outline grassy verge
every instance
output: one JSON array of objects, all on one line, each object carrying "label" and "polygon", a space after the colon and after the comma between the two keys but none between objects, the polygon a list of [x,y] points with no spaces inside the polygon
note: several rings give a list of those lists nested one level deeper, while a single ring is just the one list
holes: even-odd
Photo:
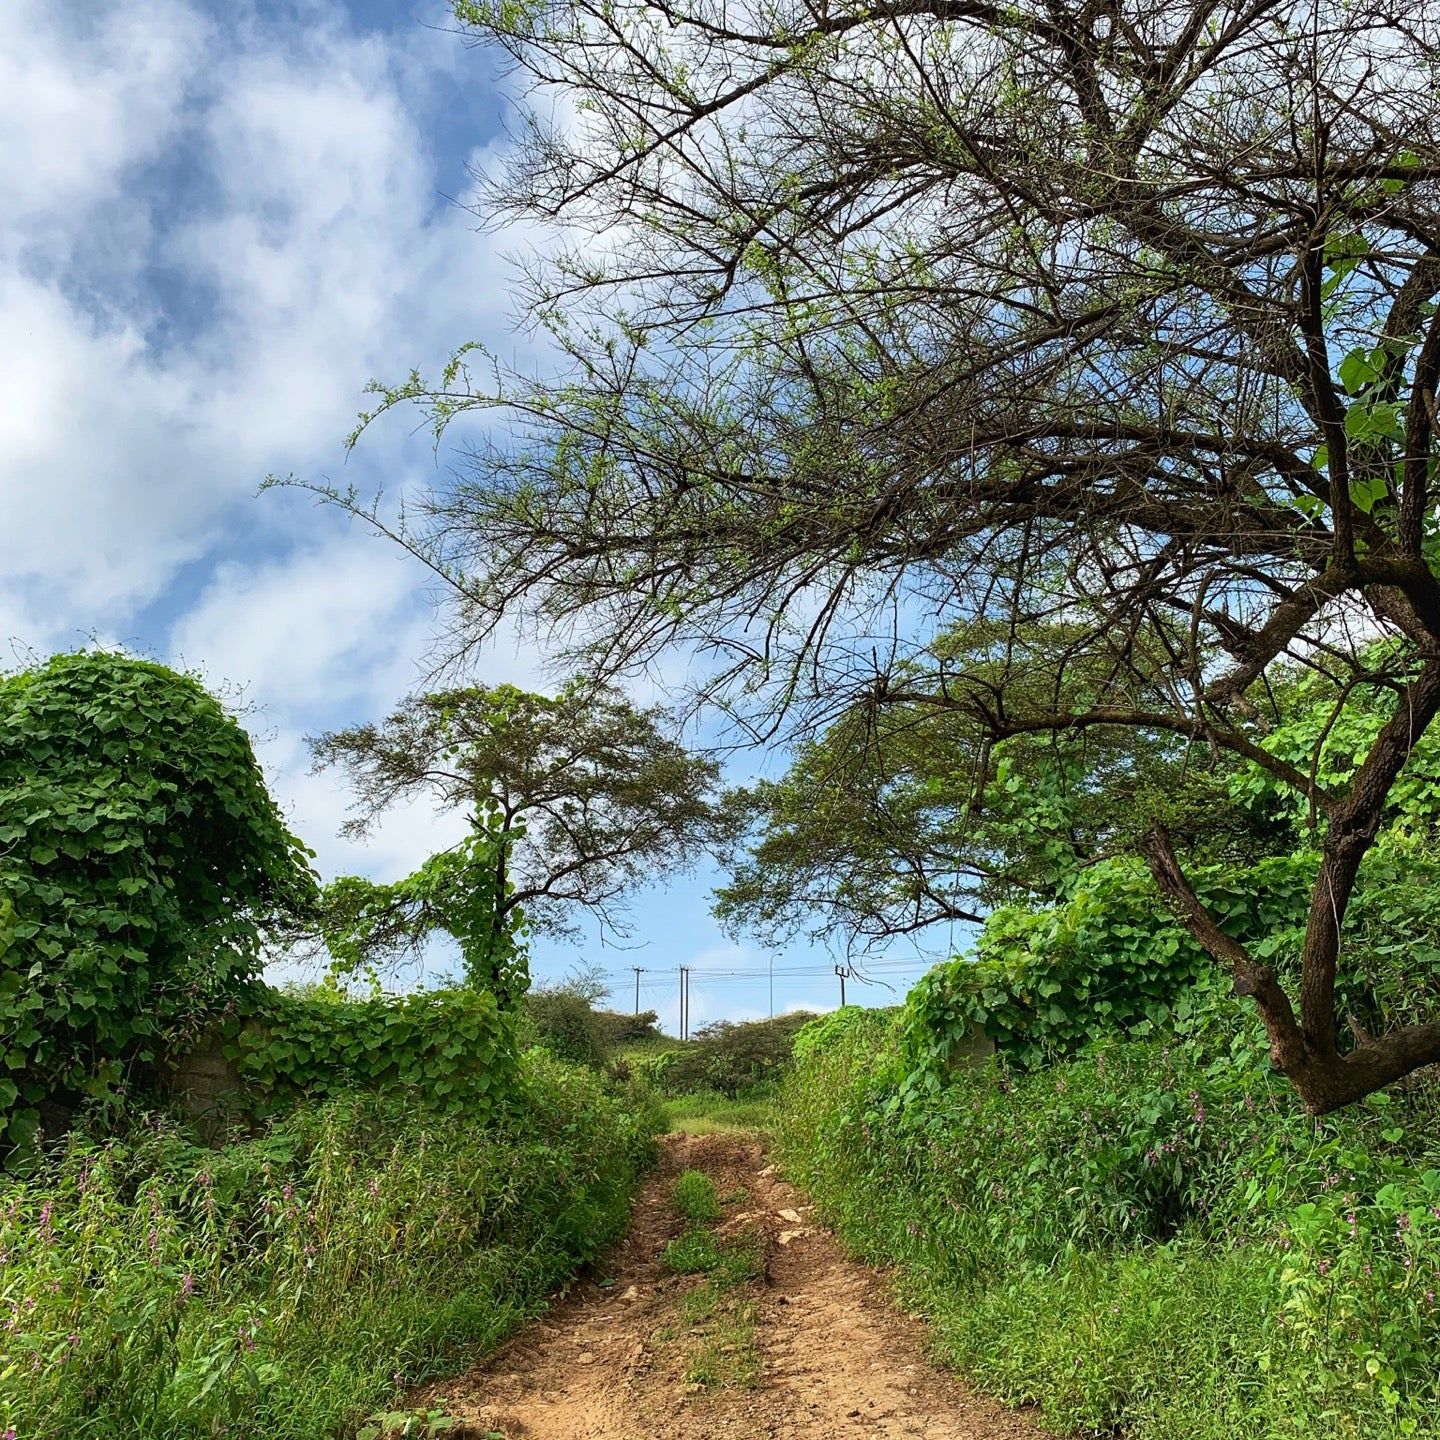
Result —
[{"label": "grassy verge", "polygon": [[645,1125],[587,1072],[532,1057],[505,1120],[482,1129],[381,1098],[346,1099],[300,1110],[260,1138],[219,1152],[197,1149],[161,1126],[98,1145],[75,1141],[51,1170],[27,1182],[0,1183],[0,1433],[12,1429],[18,1439],[124,1435],[139,1440],[307,1440],[350,1434],[406,1386],[459,1365],[541,1307],[550,1288],[624,1230],[632,1191],[651,1148]]},{"label": "grassy verge", "polygon": [[683,1234],[668,1245],[662,1255],[662,1264],[676,1274],[699,1277],[698,1283],[686,1292],[680,1304],[679,1323],[660,1335],[662,1339],[685,1341],[684,1380],[698,1388],[752,1388],[760,1378],[760,1360],[756,1332],[756,1308],[750,1285],[764,1273],[763,1242],[758,1234],[746,1233],[723,1239],[707,1226],[722,1217],[726,1200],[718,1195],[712,1181],[699,1171],[684,1171],[675,1186],[675,1203],[688,1224]]},{"label": "grassy verge", "polygon": [[940,1349],[986,1388],[1016,1402],[1039,1402],[1052,1429],[1138,1440],[1412,1440],[1440,1436],[1440,1307],[1440,1127],[1433,1098],[1407,1095],[1314,1123],[1269,1075],[1177,1047],[1123,1042],[1023,1076],[992,1068],[958,1074],[938,1092],[901,1103],[893,1038],[882,1023],[861,1018],[805,1053],[776,1110],[780,1160],[859,1255],[897,1267],[906,1301],[929,1314]]},{"label": "grassy verge", "polygon": [[660,1103],[669,1129],[697,1135],[735,1131],[767,1130],[770,1126],[773,1107],[773,1087],[758,1087],[735,1099],[715,1092],[696,1092],[663,1098]]}]

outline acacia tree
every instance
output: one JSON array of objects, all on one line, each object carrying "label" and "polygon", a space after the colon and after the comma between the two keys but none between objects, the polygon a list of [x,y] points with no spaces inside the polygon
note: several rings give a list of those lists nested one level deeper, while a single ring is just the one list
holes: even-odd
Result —
[{"label": "acacia tree", "polygon": [[[434,388],[412,379],[380,400],[427,402],[440,429],[471,407],[506,406],[515,423],[397,534],[454,585],[462,634],[477,637],[506,613],[584,623],[576,647],[605,674],[679,643],[712,647],[711,693],[745,697],[769,720],[820,705],[909,703],[963,716],[991,738],[1115,726],[1174,736],[1264,769],[1311,804],[1320,849],[1294,999],[1243,940],[1224,932],[1186,880],[1184,838],[1155,823],[1142,842],[1156,881],[1187,927],[1260,1008],[1278,1065],[1314,1113],[1340,1106],[1440,1058],[1440,1018],[1366,1038],[1341,1034],[1334,1000],[1348,902],[1397,776],[1440,705],[1440,587],[1433,487],[1440,366],[1440,17],[1363,0],[1090,0],[1068,7],[1049,0],[583,0],[527,4],[465,2],[455,12],[468,30],[503,47],[534,91],[512,162],[484,187],[488,214],[560,223],[575,242],[530,264],[525,301],[570,359],[554,383],[474,379],[462,354]],[[1369,707],[1384,719],[1352,773],[1333,783],[1264,749],[1267,673],[1279,662],[1326,676],[1337,713]],[[1009,660],[1026,628],[1059,616],[1082,632],[1046,663],[1109,666],[1104,696],[1076,710],[1038,706]],[[983,614],[1005,629],[982,675],[960,662],[934,667],[923,688],[895,682],[927,629]]]},{"label": "acacia tree", "polygon": [[[865,696],[800,746],[790,767],[780,779],[760,781],[728,797],[747,842],[716,898],[716,914],[727,926],[770,936],[781,929],[838,942],[853,956],[901,936],[954,925],[979,925],[998,904],[1046,905],[1060,898],[1082,870],[1133,842],[1132,817],[1162,792],[1166,811],[1183,813],[1192,835],[1203,829],[1230,851],[1255,822],[1224,801],[1216,777],[1189,763],[1183,742],[1129,730],[1104,729],[1014,737],[997,750],[985,727],[966,715],[925,703],[876,706]],[[972,677],[986,673],[990,648],[1008,641],[1004,628],[983,620],[946,633],[934,641],[929,666],[912,663],[902,675],[907,689],[925,692],[934,682],[936,655],[952,666],[962,649]],[[1037,662],[1023,670],[1041,688],[1030,695],[1029,706],[1057,704],[1044,654],[1063,649],[1070,636],[1064,627],[1045,626],[1026,636]],[[1078,664],[1067,674],[1064,704],[1075,709],[1095,698],[1094,681]],[[1021,681],[1014,680],[1009,698],[1015,704]]]},{"label": "acacia tree", "polygon": [[358,793],[355,811],[344,832],[362,837],[395,802],[420,795],[469,816],[472,831],[461,844],[430,859],[415,875],[385,886],[347,876],[327,889],[327,944],[345,966],[412,953],[437,928],[459,939],[469,978],[512,1004],[526,988],[525,965],[514,940],[517,928],[567,934],[577,911],[589,911],[611,927],[622,926],[622,897],[639,883],[683,871],[722,841],[725,821],[717,801],[718,763],[689,752],[666,734],[661,710],[637,706],[615,688],[576,680],[551,697],[504,685],[480,685],[409,697],[384,721],[324,734],[310,741],[317,768],[341,767]]}]

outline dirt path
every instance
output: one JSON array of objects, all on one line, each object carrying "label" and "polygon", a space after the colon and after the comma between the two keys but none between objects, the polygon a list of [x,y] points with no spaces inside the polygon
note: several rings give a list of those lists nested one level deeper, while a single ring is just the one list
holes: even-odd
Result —
[{"label": "dirt path", "polygon": [[[889,1440],[912,1436],[947,1440],[1044,1440],[1030,1419],[979,1396],[926,1361],[922,1326],[897,1310],[875,1273],[845,1257],[831,1234],[812,1225],[803,1198],[769,1169],[759,1142],[740,1135],[666,1136],[662,1164],[638,1198],[630,1233],[605,1266],[473,1370],[412,1397],[420,1405],[439,1404],[464,1423],[449,1434],[468,1440],[497,1435],[509,1440],[842,1440]],[[673,1200],[675,1176],[689,1168],[709,1174],[726,1205],[714,1232],[721,1245],[748,1245],[763,1261],[763,1271],[713,1302],[715,1283],[700,1275],[674,1275],[659,1261],[663,1249],[685,1226]]]}]

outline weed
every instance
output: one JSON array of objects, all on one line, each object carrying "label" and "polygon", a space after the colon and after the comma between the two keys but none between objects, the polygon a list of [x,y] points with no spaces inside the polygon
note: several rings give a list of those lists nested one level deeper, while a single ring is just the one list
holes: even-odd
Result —
[{"label": "weed", "polygon": [[460,1422],[437,1409],[432,1408],[425,1411],[388,1411],[374,1414],[357,1433],[356,1440],[405,1440],[409,1437],[420,1437],[424,1440],[454,1428]]},{"label": "weed", "polygon": [[756,1308],[753,1300],[731,1298],[723,1312],[698,1339],[688,1355],[684,1374],[686,1381],[707,1388],[753,1388],[759,1381],[761,1365],[756,1339]]},{"label": "weed", "polygon": [[536,1055],[525,1061],[518,1094],[493,1125],[476,1125],[375,1096],[357,1096],[301,1108],[259,1138],[212,1152],[153,1122],[99,1144],[74,1137],[63,1154],[29,1179],[0,1182],[0,1434],[165,1440],[259,1433],[271,1440],[321,1440],[390,1416],[402,1390],[488,1349],[542,1305],[553,1286],[622,1232],[638,1172],[650,1153],[649,1136],[596,1077]]},{"label": "weed", "polygon": [[714,1182],[704,1173],[689,1169],[679,1176],[674,1187],[675,1201],[681,1213],[691,1225],[702,1225],[720,1218],[721,1211]]},{"label": "weed", "polygon": [[667,1244],[660,1257],[663,1267],[677,1274],[707,1274],[720,1266],[724,1258],[721,1246],[714,1235],[704,1229],[692,1229]]},{"label": "weed", "polygon": [[897,1266],[904,1299],[932,1317],[938,1348],[1004,1398],[1041,1402],[1052,1428],[1149,1440],[1294,1440],[1313,1434],[1369,1440],[1435,1439],[1440,1380],[1433,1358],[1440,1340],[1440,1135],[1434,1095],[1382,1096],[1318,1123],[1299,1114],[1285,1085],[1248,1060],[1141,1041],[1116,1042],[1023,1076],[993,1068],[957,1073],[932,1094],[900,1099],[895,1036],[885,1023],[863,1018],[807,1048],[777,1110],[780,1159],[860,1256]]}]

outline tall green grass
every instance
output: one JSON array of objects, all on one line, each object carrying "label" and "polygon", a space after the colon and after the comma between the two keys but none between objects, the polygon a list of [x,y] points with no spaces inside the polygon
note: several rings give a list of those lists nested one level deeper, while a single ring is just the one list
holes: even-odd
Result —
[{"label": "tall green grass", "polygon": [[763,1131],[769,1127],[773,1102],[773,1085],[756,1086],[739,1097],[730,1097],[714,1091],[701,1091],[668,1096],[658,1101],[668,1129],[692,1134],[706,1134],[736,1131]]},{"label": "tall green grass", "polygon": [[162,1124],[98,1144],[75,1139],[50,1169],[24,1182],[0,1183],[0,1434],[12,1428],[18,1440],[122,1435],[147,1440],[229,1437],[238,1440],[307,1440],[347,1434],[406,1386],[447,1369],[494,1343],[540,1306],[550,1287],[622,1232],[636,1179],[650,1152],[648,1126],[589,1073],[531,1055],[514,1102],[503,1121],[480,1129],[372,1095],[302,1109],[261,1137],[217,1152],[195,1148]]},{"label": "tall green grass", "polygon": [[885,1023],[860,1015],[807,1047],[775,1110],[781,1160],[860,1255],[898,1267],[906,1299],[930,1315],[940,1350],[987,1388],[1014,1401],[1039,1402],[1052,1428],[1146,1440],[1293,1440],[1316,1435],[1367,1440],[1440,1436],[1440,1106],[1423,1094],[1375,1103],[1317,1123],[1302,1116],[1286,1087],[1248,1065],[1183,1047],[1118,1042],[1028,1076],[993,1068],[957,1073],[940,1092],[901,1103],[894,1035]]}]

